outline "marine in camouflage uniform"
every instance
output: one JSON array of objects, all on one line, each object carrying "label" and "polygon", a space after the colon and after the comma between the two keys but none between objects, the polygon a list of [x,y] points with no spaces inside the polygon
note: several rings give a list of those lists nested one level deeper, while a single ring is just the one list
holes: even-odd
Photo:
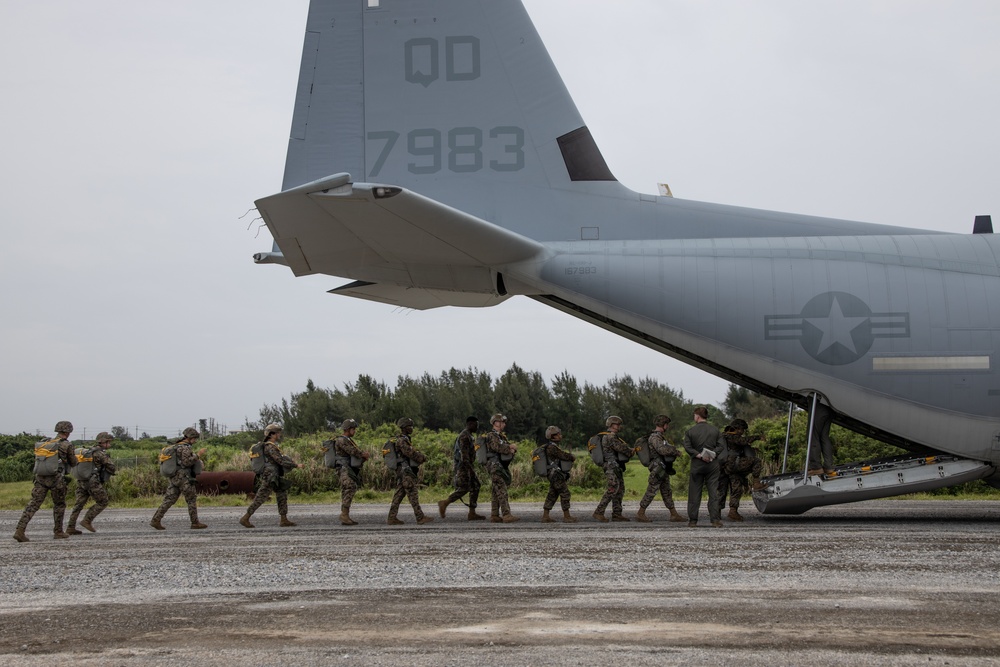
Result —
[{"label": "marine in camouflage uniform", "polygon": [[396,471],[398,486],[391,503],[387,523],[391,525],[398,525],[403,523],[398,517],[398,509],[404,497],[408,497],[418,524],[424,524],[433,521],[433,517],[426,516],[419,505],[418,481],[417,477],[419,466],[426,461],[426,456],[413,447],[410,439],[414,426],[413,420],[409,418],[401,418],[396,422],[401,431],[395,438],[395,446],[397,457],[397,466]]},{"label": "marine in camouflage uniform", "polygon": [[509,443],[503,430],[507,418],[498,412],[491,417],[492,431],[486,435],[487,462],[485,467],[491,478],[491,516],[490,521],[494,523],[512,523],[521,519],[511,514],[508,495],[508,487],[511,482],[511,474],[509,470],[509,464],[517,450],[517,446]]},{"label": "marine in camouflage uniform", "polygon": [[193,451],[192,446],[201,436],[192,426],[184,429],[181,440],[174,444],[177,463],[177,472],[168,479],[168,486],[162,504],[156,511],[149,525],[158,530],[164,530],[161,520],[169,508],[183,495],[187,506],[192,529],[203,529],[208,527],[198,520],[197,503],[197,495],[195,483],[196,477],[196,468],[200,463],[200,454],[204,451],[197,453]]},{"label": "marine in camouflage uniform", "polygon": [[55,427],[56,437],[51,440],[43,441],[36,444],[36,451],[44,447],[48,451],[55,450],[59,460],[58,471],[53,475],[35,475],[30,501],[26,507],[17,525],[13,538],[21,543],[30,541],[25,534],[26,527],[47,496],[51,491],[53,502],[54,532],[52,536],[56,539],[68,538],[68,534],[63,531],[63,522],[66,506],[67,481],[65,475],[77,462],[73,447],[68,439],[74,427],[67,421],[59,421]]},{"label": "marine in camouflage uniform", "polygon": [[91,455],[93,466],[93,471],[89,479],[83,480],[78,479],[75,493],[76,501],[70,516],[68,527],[66,532],[71,535],[83,534],[76,527],[76,522],[88,499],[92,498],[95,504],[88,510],[80,525],[91,532],[96,532],[91,522],[109,505],[109,496],[103,484],[116,472],[116,468],[106,450],[110,447],[113,438],[108,432],[100,432],[96,438],[97,445],[91,449]]},{"label": "marine in camouflage uniform", "polygon": [[467,493],[469,494],[469,505],[468,520],[485,520],[484,516],[476,512],[481,485],[474,468],[475,458],[475,439],[479,426],[478,418],[471,416],[466,420],[466,427],[457,438],[458,459],[455,463],[454,485],[455,491],[447,498],[438,502],[440,516],[445,518],[448,505],[459,500]]},{"label": "marine in camouflage uniform", "polygon": [[678,449],[667,441],[664,434],[666,427],[672,422],[667,415],[657,415],[654,419],[654,430],[647,438],[650,456],[649,474],[646,491],[640,502],[640,507],[635,520],[642,522],[648,522],[652,520],[646,515],[646,510],[655,498],[656,494],[660,493],[663,503],[670,513],[670,521],[677,522],[685,520],[677,511],[672,496],[671,477],[674,473],[672,463],[680,453]]},{"label": "marine in camouflage uniform", "polygon": [[633,447],[617,436],[624,424],[618,416],[611,416],[606,421],[606,428],[610,431],[602,436],[601,441],[604,461],[603,466],[607,482],[607,489],[593,514],[594,518],[601,522],[607,522],[604,512],[609,503],[612,505],[612,521],[630,521],[623,516],[624,476],[624,464],[618,460],[618,454],[631,455],[633,451]]},{"label": "marine in camouflage uniform", "polygon": [[[339,478],[341,490],[341,509],[340,520],[343,525],[357,525],[357,522],[350,518],[349,514],[353,499],[360,483],[360,474],[363,463],[369,459],[369,453],[360,449],[353,440],[358,424],[354,419],[346,419],[341,426],[343,434],[335,439],[334,448],[338,463]],[[352,462],[361,461],[357,467],[352,466]]]},{"label": "marine in camouflage uniform", "polygon": [[285,472],[300,466],[288,456],[283,454],[278,444],[283,435],[282,428],[277,424],[273,423],[265,426],[264,435],[265,439],[261,456],[264,460],[264,467],[262,473],[255,480],[256,491],[254,499],[244,515],[240,520],[240,524],[248,528],[255,528],[249,519],[264,503],[268,501],[273,489],[275,493],[280,519],[279,526],[284,527],[291,527],[297,525],[288,519],[288,496],[287,489],[283,488],[283,477]]},{"label": "marine in camouflage uniform", "polygon": [[554,506],[556,499],[559,498],[564,517],[563,521],[567,523],[574,523],[578,521],[570,515],[570,504],[571,496],[568,486],[569,473],[563,470],[559,462],[564,461],[572,462],[576,459],[573,454],[558,447],[563,437],[561,430],[555,426],[549,426],[546,430],[545,435],[548,440],[544,448],[548,469],[549,490],[543,505],[543,515],[541,522],[546,523],[555,522],[549,515]]},{"label": "marine in camouflage uniform", "polygon": [[[763,467],[763,462],[750,444],[760,439],[760,436],[747,437],[746,433],[748,426],[745,420],[735,419],[725,430],[723,434],[727,444],[727,454],[722,464],[719,485],[719,496],[720,510],[729,494],[729,508],[728,519],[735,521],[744,521],[738,511],[741,497],[751,488],[758,490],[766,487],[760,480]],[[752,488],[748,476],[752,476],[754,480]]]}]

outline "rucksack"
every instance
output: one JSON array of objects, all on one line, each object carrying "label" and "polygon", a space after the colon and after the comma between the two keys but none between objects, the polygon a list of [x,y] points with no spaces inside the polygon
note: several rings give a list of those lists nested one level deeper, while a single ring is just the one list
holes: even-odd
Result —
[{"label": "rucksack", "polygon": [[643,435],[634,442],[634,448],[640,462],[644,466],[648,468],[652,461],[654,456],[649,447],[648,435]]},{"label": "rucksack", "polygon": [[37,443],[34,450],[35,460],[32,473],[42,476],[51,476],[60,474],[61,462],[58,455],[60,439],[57,438]]},{"label": "rucksack", "polygon": [[400,463],[400,458],[397,453],[396,448],[397,439],[394,437],[386,441],[383,447],[382,452],[387,470],[395,471]]},{"label": "rucksack", "polygon": [[588,441],[587,447],[593,462],[598,465],[604,465],[604,456],[602,442],[603,436],[610,433],[605,431],[592,436]]},{"label": "rucksack", "polygon": [[329,468],[334,468],[338,467],[337,455],[336,451],[335,440],[326,440],[322,442],[322,450],[324,458],[324,465]]},{"label": "rucksack", "polygon": [[488,461],[488,451],[486,442],[486,434],[482,434],[476,437],[474,446],[476,458],[476,461],[482,465],[486,465]]},{"label": "rucksack", "polygon": [[93,455],[93,448],[84,448],[80,447],[75,450],[75,454],[77,461],[77,465],[73,468],[72,473],[73,477],[80,481],[88,481],[94,472]]},{"label": "rucksack", "polygon": [[264,471],[266,460],[265,462],[263,442],[258,442],[251,446],[248,453],[250,461],[251,470],[256,474],[260,474]]},{"label": "rucksack", "polygon": [[531,459],[534,473],[539,476],[548,477],[548,460],[546,452],[547,447],[546,445],[542,445],[533,450],[531,454]]},{"label": "rucksack", "polygon": [[159,457],[160,474],[165,477],[172,477],[177,473],[178,467],[176,452],[176,445],[169,445],[166,447],[162,448]]}]

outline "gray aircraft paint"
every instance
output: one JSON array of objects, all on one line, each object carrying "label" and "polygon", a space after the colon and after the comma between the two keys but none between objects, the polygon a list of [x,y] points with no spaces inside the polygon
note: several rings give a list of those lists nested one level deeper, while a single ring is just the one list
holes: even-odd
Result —
[{"label": "gray aircraft paint", "polygon": [[[284,259],[296,275],[323,273],[358,280],[332,292],[416,308],[493,305],[512,295],[526,295],[738,383],[804,404],[812,391],[820,392],[838,412],[837,421],[891,442],[1000,463],[1000,384],[994,359],[1000,327],[1000,243],[993,234],[955,235],[687,201],[632,192],[610,178],[602,159],[583,141],[567,153],[567,137],[579,138],[586,127],[519,0],[384,0],[369,9],[367,0],[313,0],[310,11],[282,193],[256,202]],[[404,189],[387,191],[367,183],[387,184]]]}]

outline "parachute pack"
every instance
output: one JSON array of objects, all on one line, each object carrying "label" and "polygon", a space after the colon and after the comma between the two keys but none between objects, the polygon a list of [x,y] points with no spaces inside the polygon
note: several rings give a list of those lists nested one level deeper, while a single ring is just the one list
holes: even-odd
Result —
[{"label": "parachute pack", "polygon": [[263,449],[264,442],[258,442],[250,447],[248,453],[251,469],[255,474],[259,474],[263,473],[265,466],[265,459]]},{"label": "parachute pack", "polygon": [[324,459],[324,465],[329,468],[335,468],[339,466],[338,459],[336,452],[335,441],[333,440],[323,440],[321,448]]},{"label": "parachute pack", "polygon": [[476,461],[482,465],[485,465],[488,461],[488,452],[486,442],[486,434],[477,435],[474,445]]},{"label": "parachute pack", "polygon": [[178,471],[178,465],[176,453],[176,445],[169,445],[161,449],[159,459],[160,474],[165,477],[172,477]]},{"label": "parachute pack", "polygon": [[[603,431],[591,437],[588,441],[588,450],[594,463],[598,465],[603,465],[605,461],[602,443],[603,436],[608,435],[614,435],[607,431]],[[632,457],[632,453],[626,454],[616,452],[617,461],[624,466]],[[615,435],[615,439],[625,443]]]},{"label": "parachute pack", "polygon": [[401,461],[397,453],[396,447],[397,439],[394,437],[386,441],[382,449],[382,453],[387,469],[391,471],[395,471]]},{"label": "parachute pack", "polygon": [[634,444],[634,448],[637,454],[639,460],[642,465],[648,468],[653,460],[649,444],[649,435],[644,435],[637,439]]},{"label": "parachute pack", "polygon": [[79,481],[88,481],[94,472],[93,455],[93,448],[81,448],[76,448],[75,453],[77,464],[72,471],[73,477]]},{"label": "parachute pack", "polygon": [[572,468],[573,461],[559,459],[555,461],[549,461],[547,455],[547,445],[542,445],[532,451],[531,458],[533,469],[536,475],[547,477],[551,469],[557,468],[563,472],[568,474]]},{"label": "parachute pack", "polygon": [[35,447],[34,452],[35,460],[32,473],[42,476],[47,476],[58,475],[60,472],[60,460],[58,456],[59,446],[60,440],[58,438],[40,442]]}]

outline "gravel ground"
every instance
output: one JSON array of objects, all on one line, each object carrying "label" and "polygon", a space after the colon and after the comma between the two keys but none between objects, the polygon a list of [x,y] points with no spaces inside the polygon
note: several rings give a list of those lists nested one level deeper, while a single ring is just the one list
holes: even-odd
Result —
[{"label": "gravel ground", "polygon": [[52,541],[50,513],[41,510],[28,528],[29,544],[10,540],[19,512],[0,511],[0,661],[4,665],[135,665],[370,665],[590,665],[621,661],[629,665],[824,665],[858,663],[874,665],[994,665],[1000,653],[996,608],[1000,584],[1000,501],[880,501],[813,510],[799,517],[763,517],[747,506],[746,522],[717,529],[667,522],[665,510],[656,510],[652,524],[594,522],[583,504],[574,512],[582,521],[573,525],[539,523],[539,504],[514,505],[524,520],[511,526],[464,521],[464,506],[426,526],[416,526],[407,506],[400,514],[407,526],[385,526],[386,505],[356,505],[357,527],[342,527],[336,520],[339,506],[292,506],[293,528],[279,528],[273,503],[255,515],[256,530],[239,527],[240,508],[206,508],[200,512],[208,530],[189,531],[182,502],[167,514],[164,533],[147,526],[152,510],[108,510],[94,523],[99,533]]}]

